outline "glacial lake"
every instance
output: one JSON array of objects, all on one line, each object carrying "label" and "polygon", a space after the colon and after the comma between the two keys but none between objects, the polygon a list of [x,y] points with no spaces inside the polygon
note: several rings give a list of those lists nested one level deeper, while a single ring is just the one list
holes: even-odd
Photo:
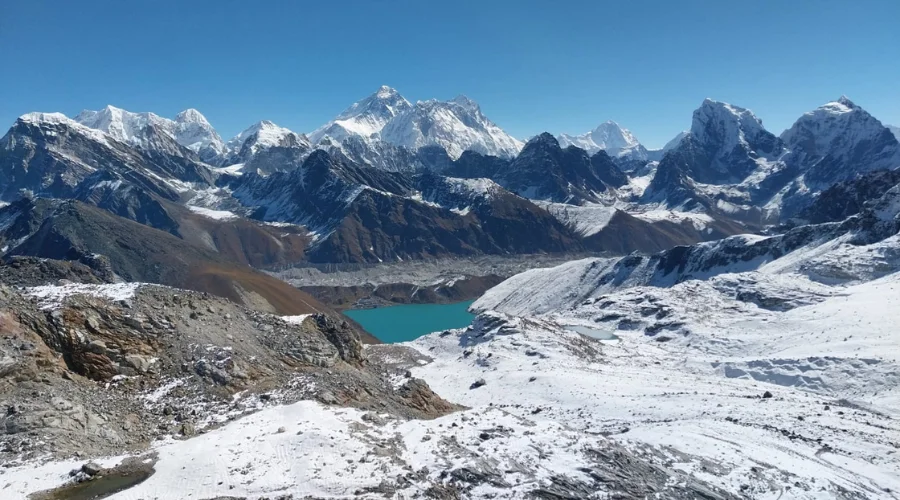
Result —
[{"label": "glacial lake", "polygon": [[399,305],[369,309],[344,310],[344,314],[356,321],[367,331],[383,342],[388,343],[395,343],[409,341],[429,333],[468,326],[475,317],[466,310],[475,301],[466,301],[452,304],[421,304]]}]

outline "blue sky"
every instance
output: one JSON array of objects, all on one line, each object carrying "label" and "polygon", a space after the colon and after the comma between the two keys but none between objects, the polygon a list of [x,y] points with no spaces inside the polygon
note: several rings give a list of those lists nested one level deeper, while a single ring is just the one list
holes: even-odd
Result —
[{"label": "blue sky", "polygon": [[28,111],[60,111],[69,115],[110,104],[134,111],[151,111],[170,117],[188,106],[201,110],[226,139],[261,118],[307,133],[384,84],[393,86],[411,101],[432,98],[448,99],[462,93],[478,101],[486,115],[516,137],[524,138],[542,131],[581,133],[610,118],[620,123],[650,147],[659,146],[690,124],[691,113],[706,96],[750,108],[777,134],[801,114],[844,93],[886,123],[900,124],[900,4],[897,0],[685,1],[430,1],[210,1],[32,0],[5,2],[0,14],[0,123],[4,128]]}]

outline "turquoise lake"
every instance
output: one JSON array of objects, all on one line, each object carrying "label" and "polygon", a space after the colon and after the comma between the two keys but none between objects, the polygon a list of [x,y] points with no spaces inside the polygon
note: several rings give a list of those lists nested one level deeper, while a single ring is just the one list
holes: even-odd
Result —
[{"label": "turquoise lake", "polygon": [[385,343],[394,343],[408,341],[432,332],[468,326],[475,316],[466,310],[475,301],[468,301],[452,304],[419,304],[390,306],[371,309],[345,310],[345,314],[363,326],[366,330]]}]

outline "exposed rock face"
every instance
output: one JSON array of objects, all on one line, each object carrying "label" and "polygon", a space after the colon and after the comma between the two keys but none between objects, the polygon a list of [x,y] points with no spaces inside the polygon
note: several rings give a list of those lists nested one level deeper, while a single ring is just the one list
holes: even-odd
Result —
[{"label": "exposed rock face", "polygon": [[526,253],[577,250],[581,248],[575,237],[548,213],[526,200],[508,193],[491,181],[474,182],[444,178],[427,173],[414,177],[363,167],[318,150],[307,159],[302,167],[289,174],[275,174],[266,178],[246,176],[235,183],[234,196],[250,207],[256,207],[255,216],[264,220],[288,220],[304,224],[320,236],[307,254],[311,262],[372,262],[453,255],[474,255],[484,253]]},{"label": "exposed rock face", "polygon": [[561,148],[557,140],[551,134],[543,133],[529,141],[515,159],[499,171],[495,177],[502,186],[518,195],[528,198],[576,204],[584,202],[599,202],[610,186],[604,180],[611,183],[612,187],[623,184],[627,179],[604,152],[592,158],[583,150],[575,147]]},{"label": "exposed rock face", "polygon": [[862,211],[868,202],[879,199],[900,182],[900,170],[884,170],[867,173],[851,180],[838,183],[823,191],[810,206],[798,215],[798,219],[815,224],[826,222],[835,222],[843,220]]},{"label": "exposed rock face", "polygon": [[298,167],[310,152],[312,148],[310,141],[305,135],[296,133],[273,123],[267,120],[263,120],[253,125],[230,140],[225,146],[226,151],[218,163],[224,166],[243,164],[242,172],[267,174],[278,171],[289,171]]},{"label": "exposed rock face", "polygon": [[[0,284],[0,400],[6,410],[0,418],[0,441],[4,446],[2,454],[73,453],[106,453],[143,446],[158,436],[183,433],[183,429],[202,430],[227,415],[236,415],[255,409],[259,400],[286,403],[330,392],[336,404],[375,408],[404,417],[432,417],[457,409],[432,393],[420,380],[397,392],[374,370],[367,368],[358,334],[350,325],[322,314],[289,321],[235,305],[229,301],[204,294],[150,285],[133,286],[134,295],[119,300],[91,295],[104,293],[102,288],[38,288],[39,304]],[[315,389],[299,380],[315,380]],[[34,439],[35,433],[52,439]],[[236,399],[231,395],[248,390]]]},{"label": "exposed rock face", "polygon": [[36,286],[67,281],[77,283],[98,284],[115,282],[115,275],[107,258],[98,256],[80,261],[64,261],[23,256],[10,256],[0,264],[0,283],[15,286]]},{"label": "exposed rock face", "polygon": [[300,286],[299,288],[326,304],[340,309],[369,307],[384,304],[429,304],[452,303],[475,299],[488,289],[503,281],[505,277],[491,274],[486,276],[470,276],[433,286],[421,286],[403,282],[380,285],[364,284],[348,286],[330,286],[322,285]]}]

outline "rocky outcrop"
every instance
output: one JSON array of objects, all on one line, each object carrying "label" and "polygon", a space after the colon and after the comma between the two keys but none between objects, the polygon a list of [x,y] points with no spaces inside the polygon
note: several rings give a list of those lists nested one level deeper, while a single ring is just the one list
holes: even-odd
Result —
[{"label": "rocky outcrop", "polygon": [[391,383],[365,361],[359,335],[349,324],[323,314],[285,319],[245,308],[212,295],[151,285],[66,285],[25,290],[34,300],[0,284],[0,402],[5,410],[0,417],[0,456],[32,456],[46,452],[69,457],[72,453],[101,454],[142,447],[157,437],[200,433],[216,422],[255,410],[259,405],[288,403],[310,397],[327,403],[370,408],[404,417],[434,417],[456,409],[432,393],[420,380],[395,392]]}]

